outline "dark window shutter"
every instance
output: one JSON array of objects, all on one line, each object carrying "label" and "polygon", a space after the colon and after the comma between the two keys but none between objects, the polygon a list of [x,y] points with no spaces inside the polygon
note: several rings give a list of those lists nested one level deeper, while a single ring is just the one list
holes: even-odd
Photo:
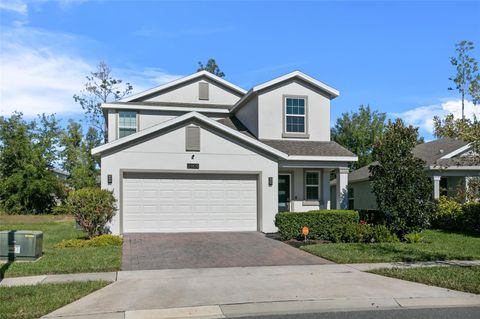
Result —
[{"label": "dark window shutter", "polygon": [[199,99],[202,100],[209,100],[209,84],[205,82],[199,82]]},{"label": "dark window shutter", "polygon": [[186,129],[186,151],[200,151],[200,128],[196,126],[187,126]]}]

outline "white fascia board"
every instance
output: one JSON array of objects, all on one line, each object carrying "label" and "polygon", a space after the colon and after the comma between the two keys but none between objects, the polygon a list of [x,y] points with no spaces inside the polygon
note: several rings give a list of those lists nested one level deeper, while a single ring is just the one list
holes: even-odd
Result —
[{"label": "white fascia board", "polygon": [[324,83],[313,78],[299,71],[294,71],[284,75],[256,86],[251,90],[255,91],[259,91],[274,85],[281,82],[285,81],[291,78],[297,77],[323,90],[335,97],[338,97],[340,93],[339,91],[329,86]]},{"label": "white fascia board", "polygon": [[136,99],[156,93],[169,88],[191,80],[200,77],[205,76],[230,88],[244,95],[248,91],[223,79],[207,71],[200,71],[195,73],[161,85],[124,98],[119,100],[119,102],[129,102]]},{"label": "white fascia board", "polygon": [[438,166],[430,166],[429,169],[432,170],[455,170],[460,171],[471,170],[475,171],[476,170],[480,171],[480,166],[456,166],[452,165],[447,167],[444,167],[440,165]]},{"label": "white fascia board", "polygon": [[293,156],[288,156],[287,160],[298,161],[332,161],[336,162],[341,161],[347,162],[358,161],[358,157],[356,156],[299,156],[291,155]]},{"label": "white fascia board", "polygon": [[470,143],[466,145],[455,150],[454,151],[447,154],[441,157],[441,159],[448,159],[460,154],[461,154],[471,149],[471,145]]},{"label": "white fascia board", "polygon": [[139,110],[152,110],[156,111],[160,110],[167,111],[178,111],[188,112],[211,113],[217,113],[228,114],[231,112],[227,109],[213,108],[196,108],[186,107],[164,106],[158,106],[148,105],[134,104],[134,101],[132,104],[124,105],[125,104],[106,103],[101,105],[101,109],[116,109]]},{"label": "white fascia board", "polygon": [[244,102],[246,100],[253,94],[264,89],[292,78],[296,77],[301,79],[308,83],[325,91],[335,98],[339,96],[340,92],[324,83],[313,78],[299,71],[294,71],[284,75],[258,85],[254,87],[236,103],[232,109],[232,113],[236,111],[236,109],[240,107]]},{"label": "white fascia board", "polygon": [[208,117],[197,112],[191,112],[153,126],[122,138],[92,149],[91,154],[96,155],[101,153],[107,150],[130,142],[142,137],[190,119],[194,118],[206,123],[213,127],[238,138],[250,144],[258,147],[281,158],[287,159],[288,155],[269,146],[260,142],[257,140],[237,131],[230,128]]}]

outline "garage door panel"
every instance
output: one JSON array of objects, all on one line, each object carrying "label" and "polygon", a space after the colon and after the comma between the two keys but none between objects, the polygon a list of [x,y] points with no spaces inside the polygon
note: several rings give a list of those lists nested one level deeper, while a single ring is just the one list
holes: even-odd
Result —
[{"label": "garage door panel", "polygon": [[170,175],[164,174],[125,173],[123,185],[123,232],[190,232],[213,231],[257,231],[257,189],[255,176],[182,174]]}]

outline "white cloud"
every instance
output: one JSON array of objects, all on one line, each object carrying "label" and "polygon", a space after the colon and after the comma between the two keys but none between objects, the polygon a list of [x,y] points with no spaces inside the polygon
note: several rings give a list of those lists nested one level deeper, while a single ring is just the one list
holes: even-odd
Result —
[{"label": "white cloud", "polygon": [[29,28],[16,28],[2,31],[0,39],[3,45],[0,55],[0,115],[8,115],[15,111],[22,111],[27,117],[42,113],[81,113],[79,105],[74,103],[72,96],[82,87],[85,77],[92,68],[91,64],[77,55],[63,48],[69,47],[72,43],[74,37],[62,34],[44,32]]},{"label": "white cloud", "polygon": [[25,1],[17,0],[3,0],[1,1],[0,2],[0,10],[12,11],[20,14],[25,15],[28,13],[28,9],[27,5]]},{"label": "white cloud", "polygon": [[[95,69],[97,60],[87,59],[75,49],[79,47],[86,47],[93,45],[92,41],[83,39],[71,34],[53,33],[25,27],[21,28],[4,28],[0,34],[2,49],[0,53],[0,115],[9,115],[14,111],[23,112],[25,116],[30,117],[43,113],[70,114],[83,114],[81,107],[73,100],[72,96],[83,88],[85,76]],[[180,76],[170,74],[164,70],[151,68],[116,68],[112,66],[114,76],[132,84],[135,92],[141,91],[175,79]]]},{"label": "white cloud", "polygon": [[[453,114],[455,118],[460,118],[462,109],[461,104],[461,100],[448,100],[443,103],[417,107],[400,113],[391,113],[390,115],[394,117],[398,117],[404,120],[408,124],[419,127],[421,131],[429,135],[433,133],[433,117],[438,116],[442,118],[449,114]],[[480,106],[475,106],[471,101],[465,101],[465,118],[473,118],[474,113],[478,117],[480,117]]]}]

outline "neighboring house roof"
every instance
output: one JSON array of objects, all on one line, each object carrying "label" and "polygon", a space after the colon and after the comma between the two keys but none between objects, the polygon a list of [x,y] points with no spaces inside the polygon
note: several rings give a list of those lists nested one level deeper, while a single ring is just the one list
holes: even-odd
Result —
[{"label": "neighboring house roof", "polygon": [[434,165],[436,161],[442,158],[447,158],[446,156],[459,149],[463,148],[469,144],[464,141],[456,139],[446,138],[440,139],[417,145],[413,151],[414,156],[421,159],[425,161],[427,166]]},{"label": "neighboring house roof", "polygon": [[[477,165],[476,160],[471,157],[453,157],[469,150],[469,144],[462,140],[447,138],[440,139],[420,144],[413,149],[414,156],[421,159],[426,162],[426,167],[437,166],[441,167],[458,166],[468,166]],[[354,171],[349,174],[349,182],[355,182],[368,180],[370,175],[369,170],[370,165],[377,163],[375,162],[369,165],[364,166]]]},{"label": "neighboring house roof", "polygon": [[249,98],[260,91],[276,85],[280,83],[294,79],[299,79],[313,86],[326,93],[332,99],[339,96],[339,91],[331,87],[326,84],[311,77],[299,71],[294,71],[284,75],[258,85],[249,90],[247,94],[242,97],[233,107],[231,112],[234,112],[242,107]]},{"label": "neighboring house roof", "polygon": [[186,82],[188,82],[198,78],[205,77],[222,85],[242,95],[246,94],[248,92],[242,88],[219,77],[207,71],[200,71],[195,73],[153,88],[121,99],[119,102],[131,102],[144,97],[152,95],[156,95],[163,91],[171,88]]}]

